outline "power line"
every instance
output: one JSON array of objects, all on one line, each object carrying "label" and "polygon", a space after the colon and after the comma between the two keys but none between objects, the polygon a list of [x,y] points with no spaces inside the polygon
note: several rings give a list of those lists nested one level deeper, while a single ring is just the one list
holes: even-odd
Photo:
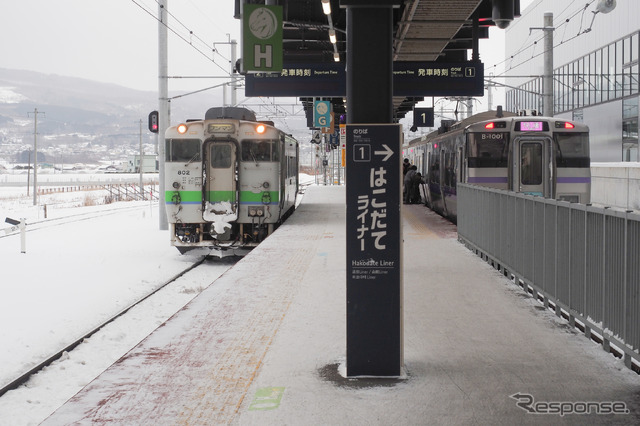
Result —
[{"label": "power line", "polygon": [[[178,23],[186,30],[189,32],[189,36],[194,38],[208,48],[212,48],[213,53],[218,55],[222,58],[228,62],[230,62],[230,60],[222,55],[217,49],[210,47],[212,46],[197,35],[179,19],[178,19],[176,15],[171,12],[172,11],[167,10],[167,13]],[[188,44],[193,44],[190,40]],[[159,4],[158,0],[154,1]]]},{"label": "power line", "polygon": [[[530,44],[519,49],[513,54],[493,66],[494,68],[507,62],[508,61],[513,60],[520,55],[531,48],[535,48],[539,42],[543,40],[543,37],[539,37]],[[571,14],[568,18],[564,18],[563,22],[555,27],[556,31],[565,26],[575,17],[580,14],[584,15],[585,10],[596,0],[591,0]],[[494,77],[500,77],[508,71],[518,67],[545,53],[543,51],[537,54],[533,53],[531,57],[515,65],[510,65],[508,69],[497,75]],[[574,36],[568,39],[564,39],[567,27],[565,27],[565,33],[563,33],[563,37],[561,42],[557,44],[554,48],[567,42],[572,40],[589,31],[586,30],[582,31],[582,22],[581,24],[579,32]],[[558,17],[553,19],[556,21],[563,18],[561,16],[575,1],[575,0],[564,8]],[[528,38],[527,38],[523,44],[527,42]]]},{"label": "power line", "polygon": [[[226,74],[231,75],[231,73],[213,60],[208,54],[204,52],[171,27],[165,22],[163,22],[154,14],[148,10],[136,0],[130,0],[145,12],[154,18],[155,20],[163,25],[170,31],[180,39],[182,40],[215,65],[226,73]],[[177,22],[184,26],[180,21]],[[199,41],[201,39],[198,37]]]}]

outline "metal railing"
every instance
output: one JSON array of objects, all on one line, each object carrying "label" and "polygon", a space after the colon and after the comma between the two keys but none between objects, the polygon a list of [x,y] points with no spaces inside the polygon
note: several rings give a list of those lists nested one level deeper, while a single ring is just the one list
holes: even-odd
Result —
[{"label": "metal railing", "polygon": [[640,367],[640,213],[570,203],[460,183],[457,188],[458,202],[458,239],[517,283],[527,292],[584,332],[586,336],[602,344],[603,349],[624,358],[625,365],[638,372]]}]

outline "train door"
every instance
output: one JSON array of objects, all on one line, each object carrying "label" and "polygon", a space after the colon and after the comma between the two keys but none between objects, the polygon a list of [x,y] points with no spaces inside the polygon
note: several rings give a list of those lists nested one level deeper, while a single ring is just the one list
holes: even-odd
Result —
[{"label": "train door", "polygon": [[529,137],[531,138],[523,137],[515,140],[514,160],[512,164],[514,168],[512,172],[514,186],[512,190],[523,193],[551,198],[553,197],[552,188],[553,173],[555,168],[553,164],[555,156],[551,155],[553,146],[550,138]]},{"label": "train door", "polygon": [[440,151],[440,160],[439,158],[440,168],[439,172],[440,174],[439,183],[442,205],[442,210],[444,215],[447,216],[449,215],[449,211],[447,207],[447,201],[446,199],[450,194],[447,193],[450,192],[449,187],[449,182],[451,171],[449,165],[449,161],[451,154],[448,150],[448,147],[443,147]]},{"label": "train door", "polygon": [[236,174],[237,154],[236,145],[230,141],[206,142],[204,147],[205,159],[205,181],[203,199],[204,203],[203,218],[212,222],[211,232],[217,234],[226,234],[230,232],[230,222],[237,219],[238,209],[237,184]]},{"label": "train door", "polygon": [[425,184],[421,185],[422,189],[422,194],[424,198],[427,205],[431,207],[432,205],[432,201],[430,187],[432,166],[433,168],[432,159],[432,153],[430,147],[426,147],[424,173],[424,177]]},{"label": "train door", "polygon": [[457,147],[456,158],[456,178],[457,182],[466,182],[466,171],[464,153],[464,145]]}]

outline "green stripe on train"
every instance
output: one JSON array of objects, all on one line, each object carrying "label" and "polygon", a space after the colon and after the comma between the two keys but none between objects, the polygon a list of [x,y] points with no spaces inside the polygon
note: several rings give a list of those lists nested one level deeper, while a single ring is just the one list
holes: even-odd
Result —
[{"label": "green stripe on train", "polygon": [[201,202],[202,195],[201,191],[165,191],[165,202],[170,203],[176,203],[178,200],[182,202]]},{"label": "green stripe on train", "polygon": [[213,203],[221,202],[222,201],[235,202],[235,192],[233,191],[209,191],[208,193],[209,201]]},{"label": "green stripe on train", "polygon": [[[279,196],[278,191],[265,191],[257,193],[249,191],[241,191],[240,196],[240,202],[261,203],[268,203],[279,202]],[[201,202],[202,193],[199,191],[165,191],[165,201],[169,203],[176,203],[176,198],[179,198],[180,202]],[[209,202],[231,201],[231,202],[235,201],[235,192],[231,191],[209,191]]]},{"label": "green stripe on train", "polygon": [[279,195],[278,191],[267,191],[256,193],[249,191],[242,191],[240,194],[240,202],[261,203],[268,203],[279,202]]}]

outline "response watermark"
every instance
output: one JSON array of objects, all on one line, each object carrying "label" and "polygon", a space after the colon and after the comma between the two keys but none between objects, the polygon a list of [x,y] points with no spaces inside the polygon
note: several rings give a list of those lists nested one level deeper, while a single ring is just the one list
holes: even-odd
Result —
[{"label": "response watermark", "polygon": [[595,414],[599,415],[616,414],[629,414],[630,412],[625,402],[621,401],[603,401],[599,402],[589,401],[575,401],[577,402],[563,401],[559,402],[553,401],[536,401],[532,395],[528,394],[517,393],[509,397],[517,401],[516,405],[523,410],[530,414],[551,415],[560,415],[561,417],[567,415],[588,415]]}]

